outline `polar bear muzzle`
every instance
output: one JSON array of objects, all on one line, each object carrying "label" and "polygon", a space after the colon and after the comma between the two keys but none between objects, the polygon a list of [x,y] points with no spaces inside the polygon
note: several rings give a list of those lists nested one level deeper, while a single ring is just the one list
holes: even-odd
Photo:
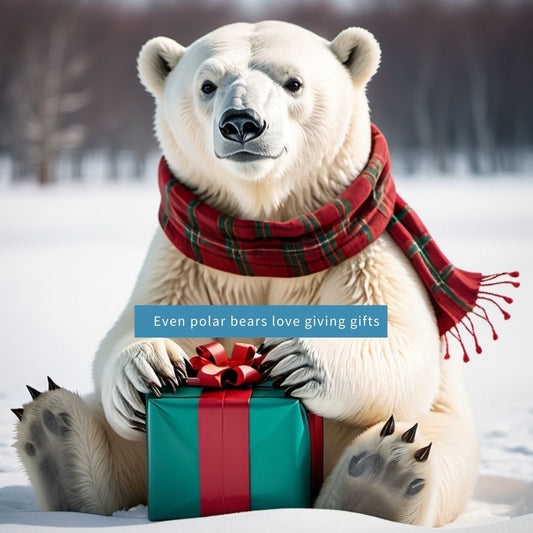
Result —
[{"label": "polar bear muzzle", "polygon": [[279,158],[285,152],[286,118],[287,112],[286,105],[283,101],[282,90],[264,73],[254,71],[242,74],[228,74],[226,81],[220,84],[214,95],[214,107],[212,119],[212,130],[214,154],[219,160],[226,160],[232,163],[245,163],[262,160]]}]

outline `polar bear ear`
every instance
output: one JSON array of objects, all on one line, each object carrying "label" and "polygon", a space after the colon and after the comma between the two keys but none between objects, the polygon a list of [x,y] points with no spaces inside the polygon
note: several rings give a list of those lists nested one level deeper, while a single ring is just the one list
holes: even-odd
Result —
[{"label": "polar bear ear", "polygon": [[343,65],[349,70],[353,80],[356,85],[365,86],[376,72],[380,63],[381,51],[379,45],[373,34],[363,28],[351,27],[344,30],[331,42],[330,47],[332,51]]},{"label": "polar bear ear", "polygon": [[166,78],[170,72],[177,64],[183,55],[185,48],[172,39],[164,37],[156,37],[146,42],[140,51],[137,61],[138,74],[141,82],[147,90],[155,96],[161,94]]}]

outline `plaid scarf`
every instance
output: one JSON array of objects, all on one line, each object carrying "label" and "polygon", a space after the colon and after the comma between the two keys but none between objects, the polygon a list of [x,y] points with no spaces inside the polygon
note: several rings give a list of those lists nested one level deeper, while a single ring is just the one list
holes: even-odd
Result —
[{"label": "plaid scarf", "polygon": [[497,298],[511,304],[511,298],[483,290],[486,286],[508,284],[518,287],[520,283],[501,278],[505,276],[518,277],[518,272],[502,273],[485,276],[456,268],[442,253],[417,215],[396,192],[390,169],[390,158],[386,140],[376,126],[372,125],[372,151],[367,165],[360,174],[335,200],[314,211],[284,222],[240,219],[221,213],[205,203],[173,176],[164,158],[159,163],[159,184],[162,197],[159,218],[163,230],[173,245],[189,258],[216,269],[231,273],[252,276],[291,277],[307,275],[327,269],[355,255],[377,239],[384,231],[388,232],[410,260],[430,294],[441,335],[449,334],[457,339],[462,347],[465,362],[469,360],[461,335],[460,326],[473,337],[477,353],[481,353],[471,316],[481,317],[490,325],[494,340],[498,337],[482,304],[485,300],[495,305],[507,320],[511,316],[499,305]]}]

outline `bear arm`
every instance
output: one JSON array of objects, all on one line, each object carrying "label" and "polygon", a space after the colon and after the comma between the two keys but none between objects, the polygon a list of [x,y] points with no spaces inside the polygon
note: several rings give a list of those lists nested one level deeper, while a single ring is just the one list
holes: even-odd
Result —
[{"label": "bear arm", "polygon": [[314,396],[310,398],[302,398],[306,406],[312,411],[325,417],[364,427],[372,425],[386,419],[392,414],[399,420],[410,420],[430,411],[439,389],[439,364],[436,357],[428,357],[422,348],[411,343],[401,332],[389,331],[389,339],[323,339],[307,338],[301,339],[301,344],[309,354],[309,358],[319,370],[318,374],[322,377],[320,386],[316,388]]},{"label": "bear arm", "polygon": [[441,347],[435,316],[425,288],[408,260],[388,234],[384,234],[364,251],[334,268],[320,286],[318,298],[320,304],[388,305],[388,337],[383,339],[301,339],[318,366],[322,368],[325,376],[324,405],[321,409],[329,417],[370,425],[391,415],[409,418],[428,411],[438,392],[440,377]]}]

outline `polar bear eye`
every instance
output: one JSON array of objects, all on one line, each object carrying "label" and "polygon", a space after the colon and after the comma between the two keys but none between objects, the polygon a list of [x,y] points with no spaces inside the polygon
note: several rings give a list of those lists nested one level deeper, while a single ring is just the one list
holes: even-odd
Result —
[{"label": "polar bear eye", "polygon": [[296,93],[300,91],[303,85],[302,81],[296,78],[291,78],[285,83],[284,88],[291,93]]},{"label": "polar bear eye", "polygon": [[205,81],[202,85],[201,87],[201,91],[205,94],[210,94],[214,92],[217,88],[217,87],[213,82],[209,81]]}]

